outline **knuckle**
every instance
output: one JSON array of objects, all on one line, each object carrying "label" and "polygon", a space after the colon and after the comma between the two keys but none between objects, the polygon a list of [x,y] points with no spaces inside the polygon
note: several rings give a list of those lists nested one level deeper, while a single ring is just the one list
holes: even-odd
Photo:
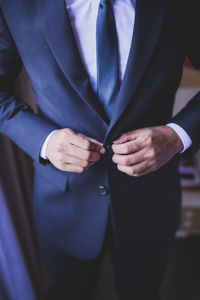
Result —
[{"label": "knuckle", "polygon": [[143,156],[144,158],[144,159],[148,160],[151,159],[151,156],[148,150],[147,152],[145,152]]},{"label": "knuckle", "polygon": [[83,161],[82,164],[83,169],[84,168],[88,168],[89,166],[89,162],[87,161]]},{"label": "knuckle", "polygon": [[140,171],[141,173],[141,168],[139,167],[135,167],[133,171],[133,176],[138,177],[139,177]]},{"label": "knuckle", "polygon": [[75,172],[78,173],[82,173],[82,169],[83,168],[79,167],[75,169]]},{"label": "knuckle", "polygon": [[64,133],[76,134],[76,132],[69,128],[65,128],[60,130]]},{"label": "knuckle", "polygon": [[133,176],[135,175],[135,168],[132,168],[129,173],[132,177]]},{"label": "knuckle", "polygon": [[63,163],[64,157],[63,158],[63,153],[61,152],[60,151],[57,155],[57,160],[61,163]]},{"label": "knuckle", "polygon": [[66,131],[61,131],[60,136],[60,143],[64,141],[65,139],[66,141],[67,136],[65,132]]},{"label": "knuckle", "polygon": [[65,170],[65,164],[63,162],[59,162],[58,165],[59,169],[63,171]]},{"label": "knuckle", "polygon": [[140,177],[140,176],[137,172],[136,174],[135,172],[134,177]]},{"label": "knuckle", "polygon": [[152,171],[156,171],[158,168],[155,164],[152,168]]},{"label": "knuckle", "polygon": [[117,169],[121,171],[121,167],[118,163],[117,165]]},{"label": "knuckle", "polygon": [[126,165],[130,165],[130,158],[123,158],[123,163]]},{"label": "knuckle", "polygon": [[153,145],[153,138],[150,134],[149,139],[149,144],[152,145]]},{"label": "knuckle", "polygon": [[56,149],[56,152],[61,153],[63,152],[63,147],[60,145],[58,145]]},{"label": "knuckle", "polygon": [[131,146],[130,145],[126,145],[126,152],[129,153],[131,149]]},{"label": "knuckle", "polygon": [[140,145],[137,143],[135,143],[134,147],[134,151],[136,151],[136,152],[140,150]]},{"label": "knuckle", "polygon": [[115,163],[117,163],[116,157],[115,153],[112,157],[112,161]]},{"label": "knuckle", "polygon": [[132,172],[132,176],[133,174],[135,176],[138,172],[138,168],[134,168]]},{"label": "knuckle", "polygon": [[81,173],[85,172],[86,168],[82,167],[79,167],[78,172]]},{"label": "knuckle", "polygon": [[122,136],[123,140],[125,137],[125,139],[129,139],[129,133],[124,133]]},{"label": "knuckle", "polygon": [[89,152],[85,153],[84,158],[87,160],[85,161],[89,161],[92,157],[92,153],[88,151]]},{"label": "knuckle", "polygon": [[57,148],[62,148],[60,149],[64,148],[64,144],[65,146],[64,141],[64,140],[60,138],[57,143]]},{"label": "knuckle", "polygon": [[152,148],[150,152],[150,157],[155,159],[156,155],[156,149],[154,148]]},{"label": "knuckle", "polygon": [[84,140],[84,144],[83,142],[84,146],[84,148],[87,150],[91,149],[90,148],[90,141],[86,140]]},{"label": "knuckle", "polygon": [[149,163],[150,165],[154,166],[156,163],[156,158],[153,156],[150,157],[151,159]]},{"label": "knuckle", "polygon": [[128,153],[129,151],[129,145],[124,145],[123,147],[124,153]]},{"label": "knuckle", "polygon": [[68,131],[62,130],[60,132],[60,137],[63,139],[67,138],[66,137],[66,132],[70,132],[67,130]]},{"label": "knuckle", "polygon": [[78,170],[79,173],[83,173],[84,172],[84,168],[82,167],[81,166]]},{"label": "knuckle", "polygon": [[113,158],[114,162],[118,164],[119,162],[120,164],[120,157],[118,155],[114,155]]},{"label": "knuckle", "polygon": [[114,159],[115,163],[119,164],[122,163],[120,159],[121,159],[120,155],[116,155],[112,158]]},{"label": "knuckle", "polygon": [[151,135],[149,135],[147,141],[148,139],[148,144],[151,145],[153,144],[153,136]]},{"label": "knuckle", "polygon": [[150,163],[147,161],[145,164],[145,169],[149,168],[150,167]]}]

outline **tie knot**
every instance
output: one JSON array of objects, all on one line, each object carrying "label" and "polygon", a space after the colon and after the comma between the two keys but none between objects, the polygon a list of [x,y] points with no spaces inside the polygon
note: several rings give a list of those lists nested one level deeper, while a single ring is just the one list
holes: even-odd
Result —
[{"label": "tie knot", "polygon": [[100,6],[101,8],[106,7],[111,5],[111,0],[100,0]]},{"label": "tie knot", "polygon": [[100,0],[100,4],[103,4],[101,5],[106,4],[107,4],[112,0]]}]

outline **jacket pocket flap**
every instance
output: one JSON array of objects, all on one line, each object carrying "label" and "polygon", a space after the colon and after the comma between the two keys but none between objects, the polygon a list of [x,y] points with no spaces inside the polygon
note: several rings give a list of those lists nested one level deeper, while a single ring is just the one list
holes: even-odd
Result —
[{"label": "jacket pocket flap", "polygon": [[45,165],[38,163],[35,160],[34,165],[35,169],[43,176],[47,179],[55,186],[60,190],[65,191],[69,190],[68,189],[68,184],[70,173],[68,172],[64,172],[57,169],[51,164],[50,163]]}]

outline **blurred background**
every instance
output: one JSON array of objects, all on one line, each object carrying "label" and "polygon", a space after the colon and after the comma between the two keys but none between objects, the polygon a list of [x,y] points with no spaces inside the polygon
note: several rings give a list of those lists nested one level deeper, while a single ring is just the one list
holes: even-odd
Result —
[{"label": "blurred background", "polygon": [[[0,135],[0,300],[37,300],[42,298],[40,293],[41,287],[48,287],[49,282],[41,256],[33,224],[32,207],[33,169],[31,159],[5,136]],[[194,157],[188,160],[182,159],[180,166],[180,172],[182,188],[182,212],[181,223],[170,259],[164,282],[162,288],[162,300],[200,300],[200,151]],[[174,110],[175,114],[186,104],[188,100],[200,90],[200,72],[193,70],[189,62],[186,62],[183,75],[182,81],[176,97],[176,102]],[[101,274],[96,294],[95,300],[117,300],[117,296],[115,290],[111,260],[107,252],[102,265]],[[28,77],[24,69],[20,75],[16,83],[16,93],[37,112],[35,101]]]}]

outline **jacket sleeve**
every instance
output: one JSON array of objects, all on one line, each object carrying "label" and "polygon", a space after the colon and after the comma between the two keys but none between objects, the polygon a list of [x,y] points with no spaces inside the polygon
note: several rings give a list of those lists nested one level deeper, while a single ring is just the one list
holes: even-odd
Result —
[{"label": "jacket sleeve", "polygon": [[[200,92],[198,92],[188,103],[176,116],[171,119],[171,121],[177,124],[183,128],[188,134],[192,140],[192,146],[185,152],[182,154],[186,157],[189,157],[195,153],[196,151],[200,149]],[[196,69],[200,70],[200,24],[198,16],[193,15],[194,23],[192,30],[190,34],[190,40],[188,44],[188,51],[187,55],[188,55],[191,62]],[[200,7],[200,1],[198,0],[196,2],[196,6],[193,7],[193,13],[198,12],[199,15]]]},{"label": "jacket sleeve", "polygon": [[11,139],[34,159],[40,162],[40,151],[44,141],[50,132],[56,129],[55,125],[48,121],[33,113],[32,109],[17,97],[15,96],[14,85],[16,78],[22,67],[22,62],[13,39],[10,33],[2,12],[0,7],[0,132],[6,135]]}]

